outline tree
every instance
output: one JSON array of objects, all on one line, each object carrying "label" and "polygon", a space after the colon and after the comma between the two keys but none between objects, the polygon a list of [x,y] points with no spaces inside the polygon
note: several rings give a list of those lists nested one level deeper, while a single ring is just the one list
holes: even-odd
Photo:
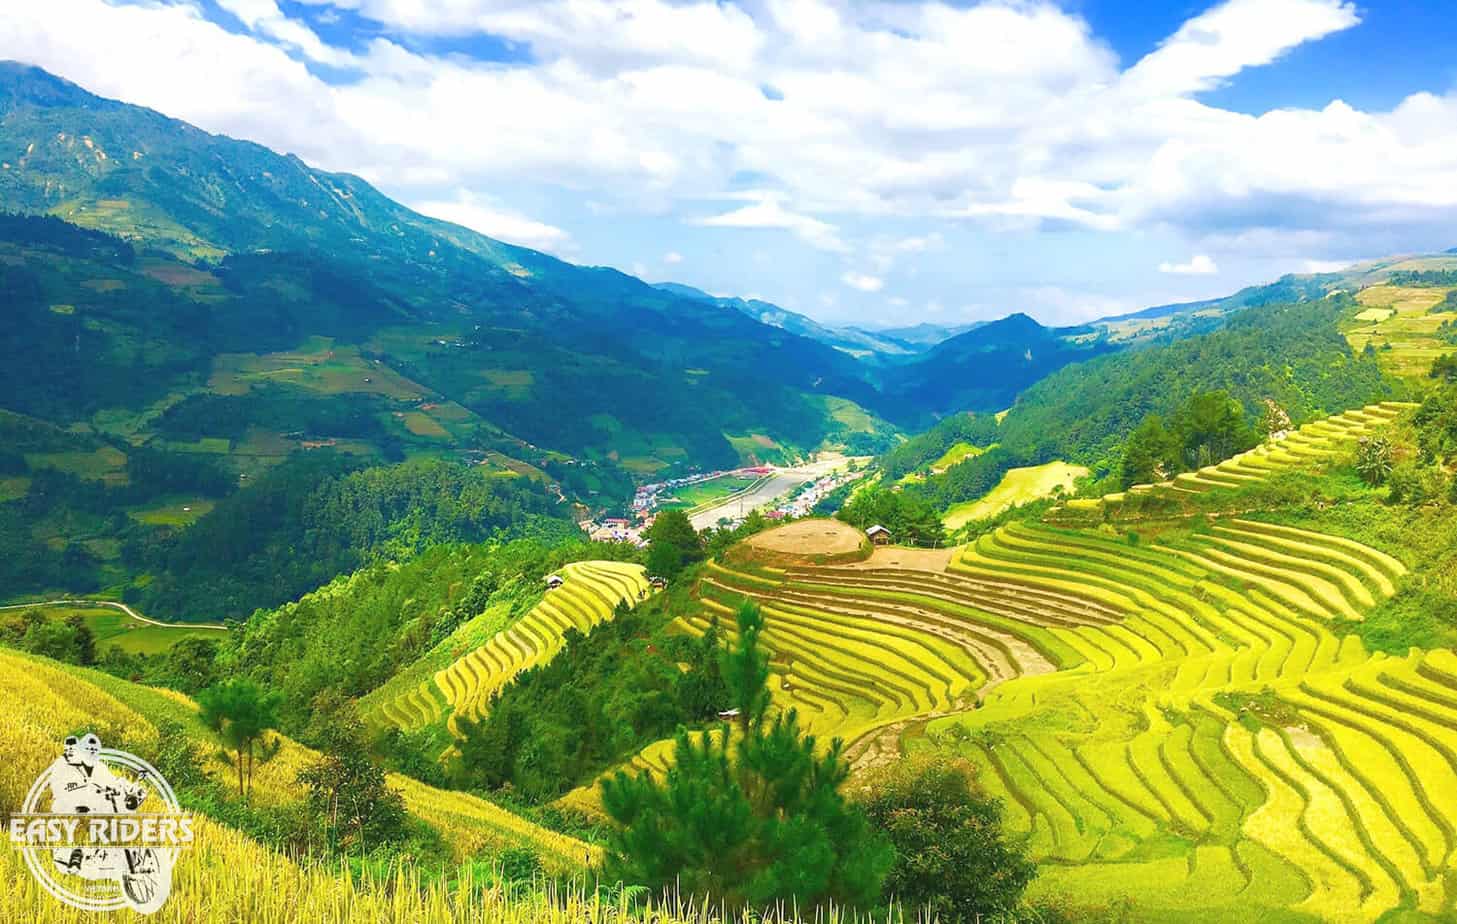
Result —
[{"label": "tree", "polygon": [[862,529],[876,524],[888,528],[897,541],[903,541],[933,544],[944,538],[944,529],[938,510],[926,496],[909,491],[897,491],[875,487],[858,492],[838,513],[837,517]]},{"label": "tree", "polygon": [[1457,384],[1457,354],[1445,354],[1434,360],[1428,377],[1450,384]]},{"label": "tree", "polygon": [[1157,415],[1149,415],[1130,435],[1125,448],[1121,474],[1122,485],[1125,489],[1133,485],[1159,482],[1170,476],[1180,453],[1180,448],[1176,439],[1165,427],[1162,418]]},{"label": "tree", "polygon": [[884,884],[887,894],[945,924],[990,920],[1014,911],[1023,891],[1036,874],[1036,866],[1004,835],[1001,803],[972,790],[970,765],[964,761],[931,761],[924,758],[894,763],[871,773],[865,784],[864,810],[875,827],[887,833],[896,850],[896,860]]},{"label": "tree", "polygon": [[74,614],[66,619],[66,624],[73,634],[73,640],[72,644],[75,663],[85,666],[94,665],[97,659],[96,654],[95,637],[84,616],[80,614]]},{"label": "tree", "polygon": [[733,647],[723,655],[721,670],[728,692],[739,708],[738,722],[740,733],[746,737],[761,725],[770,701],[768,685],[768,656],[759,648],[760,637],[764,628],[764,618],[759,607],[746,600],[736,613],[738,637]]},{"label": "tree", "polygon": [[[255,750],[267,731],[278,727],[277,711],[283,697],[276,692],[266,691],[248,679],[237,677],[202,691],[198,697],[202,721],[218,734],[224,746],[232,752],[231,759],[236,770],[240,797],[247,798],[252,774],[258,754]],[[270,745],[265,743],[260,751],[265,762],[276,754],[280,743],[276,740]]]},{"label": "tree", "polygon": [[738,735],[723,726],[719,732],[694,735],[680,728],[672,764],[660,782],[648,774],[633,776],[620,772],[602,782],[603,806],[619,827],[610,834],[609,872],[624,881],[660,890],[675,885],[684,892],[741,909],[785,901],[807,908],[831,902],[862,908],[874,902],[895,855],[887,840],[872,830],[863,812],[840,795],[849,770],[838,739],[822,752],[814,737],[802,734],[793,709],[765,725],[767,662],[757,646],[763,619],[753,606],[740,610],[739,642],[725,660],[725,677],[739,698]]},{"label": "tree", "polygon": [[704,555],[703,541],[686,514],[680,510],[667,510],[658,514],[653,524],[645,533],[649,543],[647,566],[650,573],[670,579],[688,565],[701,560]]},{"label": "tree", "polygon": [[1183,450],[1185,463],[1193,469],[1212,461],[1220,461],[1257,444],[1257,439],[1246,419],[1243,406],[1224,389],[1207,392],[1194,392],[1171,420],[1173,430]]},{"label": "tree", "polygon": [[1372,436],[1359,438],[1356,454],[1356,469],[1363,481],[1373,486],[1378,486],[1385,483],[1391,475],[1393,466],[1393,458],[1391,444],[1384,436]]},{"label": "tree", "polygon": [[298,772],[298,781],[308,789],[307,803],[310,815],[323,834],[327,845],[333,851],[348,851],[355,846],[362,855],[373,846],[403,840],[407,834],[407,814],[401,794],[388,786],[384,771],[371,759],[364,743],[363,726],[354,719],[332,727],[324,740],[320,760]]}]

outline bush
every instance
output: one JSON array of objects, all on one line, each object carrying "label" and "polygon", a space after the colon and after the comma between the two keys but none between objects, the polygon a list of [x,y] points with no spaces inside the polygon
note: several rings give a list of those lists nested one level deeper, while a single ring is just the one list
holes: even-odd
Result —
[{"label": "bush", "polygon": [[1036,875],[1036,865],[1004,835],[1001,804],[971,788],[972,767],[964,761],[933,761],[923,757],[894,764],[876,771],[867,779],[861,803],[872,823],[889,836],[897,856],[884,885],[888,895],[944,924],[980,921],[1015,912],[1026,887]]}]

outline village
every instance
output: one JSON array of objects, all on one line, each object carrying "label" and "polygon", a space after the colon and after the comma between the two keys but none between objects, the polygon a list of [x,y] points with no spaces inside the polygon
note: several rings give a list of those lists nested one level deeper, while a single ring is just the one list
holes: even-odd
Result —
[{"label": "village", "polygon": [[688,511],[696,528],[736,528],[753,511],[758,510],[768,519],[776,521],[788,520],[810,515],[817,504],[833,491],[864,476],[867,472],[853,460],[838,457],[796,467],[786,468],[758,466],[696,474],[639,487],[634,495],[629,516],[607,517],[581,524],[593,541],[628,542],[638,546],[647,545],[645,535],[660,511],[675,507],[682,509],[677,493],[687,488],[722,479],[739,478],[750,482],[747,486]]}]

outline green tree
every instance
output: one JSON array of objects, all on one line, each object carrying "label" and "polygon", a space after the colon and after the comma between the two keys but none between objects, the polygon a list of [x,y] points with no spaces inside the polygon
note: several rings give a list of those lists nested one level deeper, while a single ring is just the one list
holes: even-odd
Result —
[{"label": "green tree", "polygon": [[704,546],[702,537],[694,528],[686,513],[680,510],[668,510],[659,513],[645,535],[649,543],[647,565],[649,572],[667,578],[673,578],[685,567],[704,558]]},{"label": "green tree", "polygon": [[1130,435],[1125,447],[1121,473],[1121,483],[1125,489],[1136,484],[1147,484],[1163,480],[1173,474],[1181,451],[1176,438],[1164,425],[1162,418],[1157,415],[1149,415]]},{"label": "green tree", "polygon": [[885,883],[885,890],[909,907],[926,913],[942,924],[958,924],[993,919],[1014,911],[1025,888],[1036,874],[1036,865],[1004,834],[1002,804],[973,790],[971,765],[963,761],[931,761],[925,758],[895,763],[874,772],[864,783],[870,794],[861,802],[875,828],[887,833],[896,850],[896,860]]},{"label": "green tree", "polygon": [[281,695],[264,689],[248,679],[236,678],[203,690],[198,697],[203,722],[217,734],[224,745],[231,753],[230,758],[236,770],[240,797],[247,798],[255,764],[260,756],[265,761],[277,753],[279,743],[276,739],[271,745],[262,741],[267,731],[277,727]]},{"label": "green tree", "polygon": [[862,529],[875,525],[881,525],[889,529],[897,542],[933,544],[944,538],[945,533],[938,509],[928,497],[908,491],[897,491],[879,487],[874,487],[859,492],[838,512],[837,517]]},{"label": "green tree", "polygon": [[723,654],[721,672],[728,692],[739,711],[738,722],[740,734],[747,737],[761,726],[770,701],[768,685],[769,667],[767,654],[760,649],[760,639],[765,624],[761,608],[746,600],[736,613],[738,637],[733,647]]},{"label": "green tree", "polygon": [[356,721],[346,721],[332,727],[323,742],[321,759],[300,771],[297,778],[308,790],[307,804],[310,816],[323,835],[329,850],[347,852],[356,848],[360,854],[367,853],[371,848],[405,839],[408,834],[408,817],[401,794],[389,787],[383,769],[371,759],[364,741],[363,726]]},{"label": "green tree", "polygon": [[1192,469],[1214,461],[1220,461],[1255,445],[1259,441],[1246,418],[1244,406],[1224,389],[1207,392],[1194,392],[1171,420],[1172,428],[1182,448],[1185,463]]},{"label": "green tree", "polygon": [[1430,378],[1438,380],[1448,384],[1457,384],[1457,354],[1444,354],[1433,361],[1429,374]]},{"label": "green tree", "polygon": [[1361,478],[1367,483],[1373,486],[1378,486],[1385,483],[1391,475],[1393,466],[1393,456],[1390,441],[1381,436],[1361,437],[1358,442],[1356,454],[1356,469]]},{"label": "green tree", "polygon": [[832,902],[862,908],[875,902],[894,855],[891,845],[871,828],[863,812],[840,795],[849,770],[838,739],[822,750],[813,736],[803,735],[793,709],[764,724],[767,699],[765,661],[756,648],[763,621],[752,606],[740,611],[740,640],[724,665],[729,686],[739,697],[740,720],[736,736],[725,725],[720,732],[694,735],[679,729],[673,763],[660,783],[647,773],[634,777],[622,772],[602,782],[603,805],[619,827],[610,834],[609,873],[626,882],[663,890],[676,884],[686,894],[707,897],[735,908],[762,907],[781,900],[807,908]]},{"label": "green tree", "polygon": [[66,624],[73,636],[72,646],[75,663],[85,666],[94,665],[97,659],[94,635],[84,616],[80,614],[74,614],[66,619]]}]

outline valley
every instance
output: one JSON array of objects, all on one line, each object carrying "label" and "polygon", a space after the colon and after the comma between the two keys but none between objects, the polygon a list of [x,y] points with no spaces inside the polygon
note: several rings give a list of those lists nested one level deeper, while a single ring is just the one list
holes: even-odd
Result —
[{"label": "valley", "polygon": [[[993,246],[952,233],[948,213],[922,234],[878,196],[941,161],[872,170],[837,225],[779,193],[759,153],[727,169],[719,147],[637,152],[602,131],[598,165],[634,206],[580,184],[550,220],[622,223],[580,238],[464,188],[414,209],[382,192],[428,182],[429,169],[375,165],[356,177],[98,94],[25,62],[0,62],[0,729],[0,812],[9,819],[93,785],[87,733],[154,766],[200,834],[177,860],[161,921],[854,924],[1285,922],[1445,924],[1457,909],[1457,250],[1327,262],[1216,297],[1225,251],[1146,261],[1163,303],[1131,312],[1092,292],[1117,281],[1081,234],[1118,233],[1098,183],[1024,184],[1007,204],[974,206]],[[77,923],[36,866],[70,877],[89,861],[12,841],[0,848],[0,922]],[[671,248],[624,271],[568,261],[634,242],[671,209],[681,173],[734,207],[679,217]],[[1078,189],[1055,217],[1091,281],[1075,294],[1059,257],[1036,267],[1009,243],[1052,233],[1029,208]],[[816,274],[813,293],[781,304],[663,280],[763,274]],[[309,78],[425,47],[385,40],[327,61],[280,37]],[[785,71],[747,94],[794,110],[816,84]],[[528,233],[553,253],[508,243],[424,211]],[[537,63],[535,39],[500,43],[500,73]],[[614,90],[643,102],[669,66],[660,61]],[[127,868],[94,888],[122,890],[158,858],[119,853]],[[384,13],[308,3],[343,31]],[[457,65],[477,50],[460,29],[431,37]],[[751,15],[728,3],[672,7],[676,14]],[[732,266],[739,234],[778,239]],[[662,201],[631,187],[637,169],[660,177]],[[272,28],[223,4],[245,34]],[[37,780],[82,775],[58,796]],[[823,164],[831,133],[800,153]]]}]

